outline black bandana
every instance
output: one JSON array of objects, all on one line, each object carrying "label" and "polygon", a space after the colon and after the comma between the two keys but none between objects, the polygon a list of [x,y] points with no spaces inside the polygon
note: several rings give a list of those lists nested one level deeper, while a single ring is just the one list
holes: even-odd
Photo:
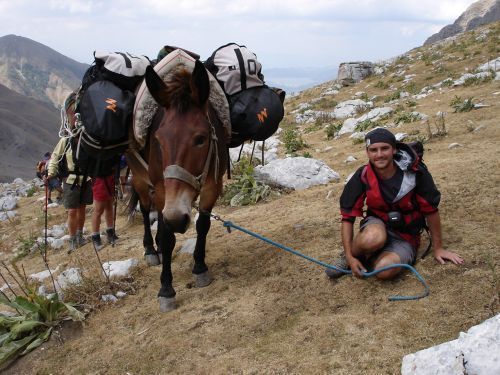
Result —
[{"label": "black bandana", "polygon": [[387,143],[394,147],[396,147],[396,140],[395,136],[391,132],[386,129],[382,128],[377,128],[373,130],[372,130],[365,135],[366,148],[367,146],[368,148],[371,144],[378,143]]}]

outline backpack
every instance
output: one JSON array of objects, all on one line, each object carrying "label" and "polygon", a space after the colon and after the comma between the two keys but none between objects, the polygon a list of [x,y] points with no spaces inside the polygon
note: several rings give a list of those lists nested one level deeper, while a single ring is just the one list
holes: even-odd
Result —
[{"label": "backpack", "polygon": [[76,113],[81,123],[81,132],[78,145],[76,149],[75,163],[80,174],[84,175],[101,177],[111,174],[112,168],[117,162],[121,153],[125,151],[128,146],[128,129],[131,122],[135,98],[134,91],[143,78],[146,68],[150,63],[149,58],[142,56],[135,56],[128,53],[110,53],[94,52],[95,62],[85,73],[77,97]]},{"label": "backpack", "polygon": [[206,61],[205,66],[209,72],[213,74],[226,94],[229,105],[232,130],[231,141],[228,147],[236,147],[248,140],[263,141],[275,133],[284,115],[283,103],[286,93],[278,89],[272,89],[265,85],[264,78],[261,71],[262,67],[255,54],[246,47],[234,43],[230,43],[216,49]]}]

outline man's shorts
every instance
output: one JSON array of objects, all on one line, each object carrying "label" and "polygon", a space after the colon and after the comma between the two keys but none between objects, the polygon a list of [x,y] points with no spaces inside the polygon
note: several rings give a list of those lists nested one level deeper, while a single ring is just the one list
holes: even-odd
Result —
[{"label": "man's shorts", "polygon": [[90,205],[93,203],[92,196],[92,192],[91,185],[90,181],[85,184],[85,189],[83,195],[81,195],[81,189],[79,185],[75,185],[71,184],[63,183],[63,204],[66,209],[74,209],[79,207],[82,205]]},{"label": "man's shorts", "polygon": [[385,226],[387,234],[387,238],[386,242],[382,248],[375,253],[371,255],[370,259],[373,260],[382,252],[387,252],[396,253],[399,257],[402,264],[413,264],[415,261],[417,251],[413,247],[411,244],[403,239],[396,233],[386,226],[382,219],[373,216],[369,216],[361,221],[360,226],[360,232],[367,226],[373,224],[380,224]]},{"label": "man's shorts", "polygon": [[105,201],[112,200],[114,196],[115,185],[114,180],[114,175],[104,177],[97,177],[93,180],[92,189],[94,201],[98,201],[102,202]]}]

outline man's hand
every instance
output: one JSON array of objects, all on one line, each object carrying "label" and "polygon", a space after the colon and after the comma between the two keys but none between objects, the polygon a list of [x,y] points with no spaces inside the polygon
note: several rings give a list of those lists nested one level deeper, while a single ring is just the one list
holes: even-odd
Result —
[{"label": "man's hand", "polygon": [[453,252],[445,250],[442,248],[438,248],[434,250],[434,258],[441,264],[445,264],[446,260],[450,261],[455,264],[459,265],[464,263],[464,259],[457,254]]},{"label": "man's hand", "polygon": [[347,260],[347,261],[354,277],[362,278],[363,277],[362,272],[367,272],[367,271],[361,262],[356,258],[351,256]]}]

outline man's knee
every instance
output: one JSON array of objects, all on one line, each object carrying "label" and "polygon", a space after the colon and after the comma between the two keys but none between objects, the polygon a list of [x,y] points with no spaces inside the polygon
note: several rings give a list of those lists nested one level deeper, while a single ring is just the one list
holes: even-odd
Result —
[{"label": "man's knee", "polygon": [[[375,261],[374,270],[378,270],[391,265],[401,263],[399,256],[395,253],[389,252],[385,252]],[[377,279],[382,280],[389,280],[394,278],[402,271],[402,267],[394,267],[396,268],[391,268],[378,273],[375,275]]]},{"label": "man's knee", "polygon": [[364,227],[362,231],[358,235],[357,242],[358,240],[358,245],[361,249],[369,251],[375,251],[381,249],[384,245],[386,241],[387,237],[385,226],[377,224],[371,224]]}]

